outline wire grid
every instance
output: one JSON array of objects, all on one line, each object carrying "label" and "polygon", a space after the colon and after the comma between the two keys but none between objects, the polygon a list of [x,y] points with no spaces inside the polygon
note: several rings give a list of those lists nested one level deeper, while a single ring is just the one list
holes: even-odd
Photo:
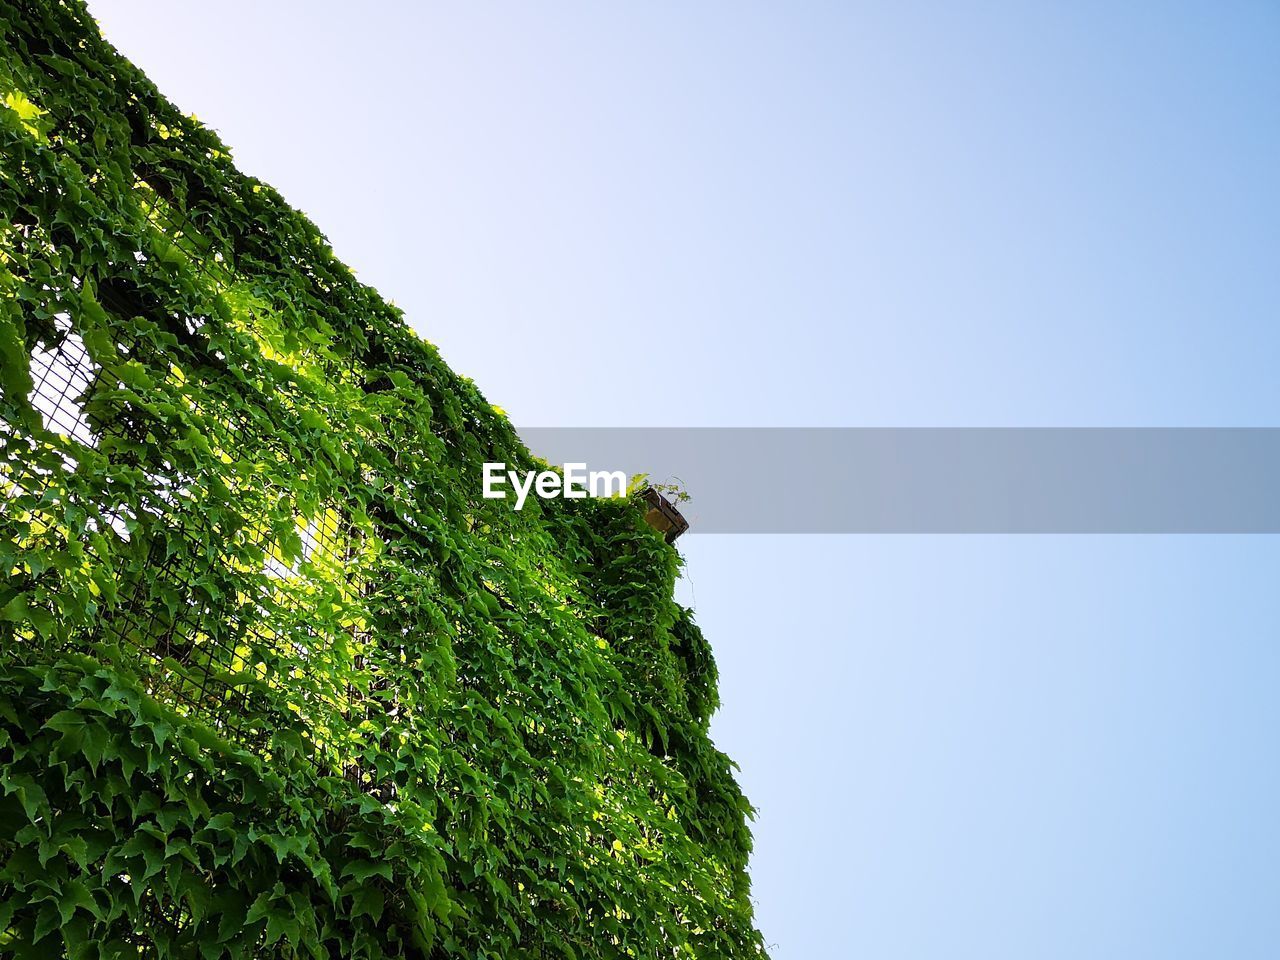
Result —
[{"label": "wire grid", "polygon": [[63,313],[55,317],[55,325],[60,335],[61,341],[51,347],[37,346],[31,353],[31,371],[34,387],[31,399],[50,432],[63,435],[87,447],[95,447],[98,439],[85,416],[81,399],[96,383],[100,372],[91,359],[79,335],[72,330],[69,318]]},{"label": "wire grid", "polygon": [[[271,707],[234,676],[257,670],[260,680],[287,674],[293,666],[305,666],[325,640],[303,622],[284,633],[274,615],[249,592],[212,599],[199,588],[202,577],[224,574],[230,551],[206,557],[199,548],[222,539],[196,505],[186,498],[183,478],[155,472],[152,491],[135,506],[110,505],[103,511],[106,524],[124,541],[132,538],[129,521],[145,511],[159,527],[148,546],[143,575],[127,576],[128,557],[119,557],[115,567],[123,585],[115,604],[103,608],[94,639],[112,641],[143,656],[153,666],[143,672],[151,693],[186,713],[195,714],[227,738],[252,749],[265,750],[271,736],[267,725],[297,724],[297,718],[275,710],[277,724],[270,724]],[[98,447],[104,435],[115,434],[143,443],[146,425],[123,418],[93,429],[85,412],[86,403],[103,376],[65,315],[56,318],[57,338],[32,348],[32,402],[50,431],[70,441],[62,461],[67,470],[75,470],[74,446]],[[246,543],[266,556],[262,573],[284,588],[292,581],[305,582],[308,563],[327,569],[346,569],[358,546],[358,535],[339,510],[327,505],[296,529],[302,548],[299,557],[287,562],[269,526],[256,530]],[[357,758],[340,758],[312,730],[313,762],[371,787],[375,779]],[[54,480],[52,471],[26,469],[10,482],[21,491],[40,496]],[[229,450],[253,448],[241,434],[249,421],[223,423],[225,435],[219,439]],[[353,729],[364,709],[356,686],[348,685],[343,713]],[[313,709],[333,711],[333,704],[311,703]],[[87,553],[100,561],[91,542],[84,543]],[[127,353],[136,354],[137,344],[121,345]]]}]

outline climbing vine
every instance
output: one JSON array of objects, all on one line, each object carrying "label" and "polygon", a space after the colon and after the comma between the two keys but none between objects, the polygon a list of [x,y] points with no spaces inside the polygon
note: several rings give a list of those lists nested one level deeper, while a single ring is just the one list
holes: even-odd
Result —
[{"label": "climbing vine", "polygon": [[80,0],[0,1],[0,625],[0,957],[412,957],[761,957],[747,890],[748,805],[706,731],[717,700],[714,660],[690,616],[671,599],[679,559],[631,500],[536,501],[520,512],[480,496],[480,463],[538,466],[502,415],[336,258],[318,230],[268,186],[239,172],[219,138],[170,103],[104,40]]}]

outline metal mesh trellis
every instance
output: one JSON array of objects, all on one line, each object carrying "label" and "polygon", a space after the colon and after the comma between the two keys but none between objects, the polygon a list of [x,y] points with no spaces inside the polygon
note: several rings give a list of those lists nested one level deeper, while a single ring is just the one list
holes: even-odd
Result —
[{"label": "metal mesh trellis", "polygon": [[[127,648],[159,669],[150,670],[152,691],[247,745],[262,745],[264,732],[244,728],[250,689],[232,678],[256,667],[261,680],[306,662],[320,641],[303,617],[292,621],[281,613],[298,606],[297,590],[280,589],[275,596],[214,596],[201,583],[201,574],[225,570],[235,559],[234,547],[262,550],[261,581],[282,586],[301,587],[318,567],[338,568],[349,558],[356,533],[331,506],[299,522],[296,531],[300,550],[288,560],[268,528],[248,526],[238,545],[221,543],[196,502],[187,498],[182,475],[149,471],[150,490],[134,504],[98,504],[106,522],[98,532],[127,542],[142,533],[142,561],[131,572],[127,555],[116,560],[119,589],[113,601],[103,601],[96,632],[72,638],[75,645],[105,638]],[[48,432],[58,439],[57,464],[68,474],[78,469],[78,456],[100,448],[103,438],[124,437],[138,429],[126,420],[91,425],[87,409],[103,375],[65,316],[55,318],[56,340],[35,345],[30,356],[33,388],[29,398]],[[50,512],[46,498],[59,472],[23,455],[34,441],[6,424],[5,500],[0,506],[7,519]],[[93,540],[84,539],[88,552],[94,553]],[[127,446],[113,457],[130,457]],[[233,441],[238,431],[233,426],[227,433]],[[136,344],[122,348],[136,353]]]}]

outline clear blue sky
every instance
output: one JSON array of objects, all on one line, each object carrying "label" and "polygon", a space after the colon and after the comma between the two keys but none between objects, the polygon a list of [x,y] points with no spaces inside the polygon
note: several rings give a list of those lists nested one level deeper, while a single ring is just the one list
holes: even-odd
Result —
[{"label": "clear blue sky", "polygon": [[[341,257],[397,304],[450,361],[523,425],[928,425],[935,426],[1280,425],[1280,9],[1273,2],[1055,3],[192,3],[90,0],[108,35],[175,100],[221,132],[245,169],[272,182],[326,231]],[[1275,957],[1280,954],[1280,542],[1268,537],[689,537],[685,584],[722,665],[724,706],[712,729],[760,810],[753,872],[760,922],[778,960]],[[767,476],[768,464],[743,464],[745,482]]]}]

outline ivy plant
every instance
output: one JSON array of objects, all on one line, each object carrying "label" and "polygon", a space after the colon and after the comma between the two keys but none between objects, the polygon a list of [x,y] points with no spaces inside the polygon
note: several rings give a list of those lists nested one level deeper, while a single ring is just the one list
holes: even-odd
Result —
[{"label": "ivy plant", "polygon": [[707,730],[717,699],[714,659],[688,612],[672,600],[679,560],[631,499],[530,502],[521,513],[479,495],[482,462],[538,467],[503,415],[335,256],[321,233],[269,186],[240,172],[218,136],[178,110],[103,39],[81,0],[0,1],[0,654],[0,957],[735,958],[763,956],[747,882],[750,808]]}]

